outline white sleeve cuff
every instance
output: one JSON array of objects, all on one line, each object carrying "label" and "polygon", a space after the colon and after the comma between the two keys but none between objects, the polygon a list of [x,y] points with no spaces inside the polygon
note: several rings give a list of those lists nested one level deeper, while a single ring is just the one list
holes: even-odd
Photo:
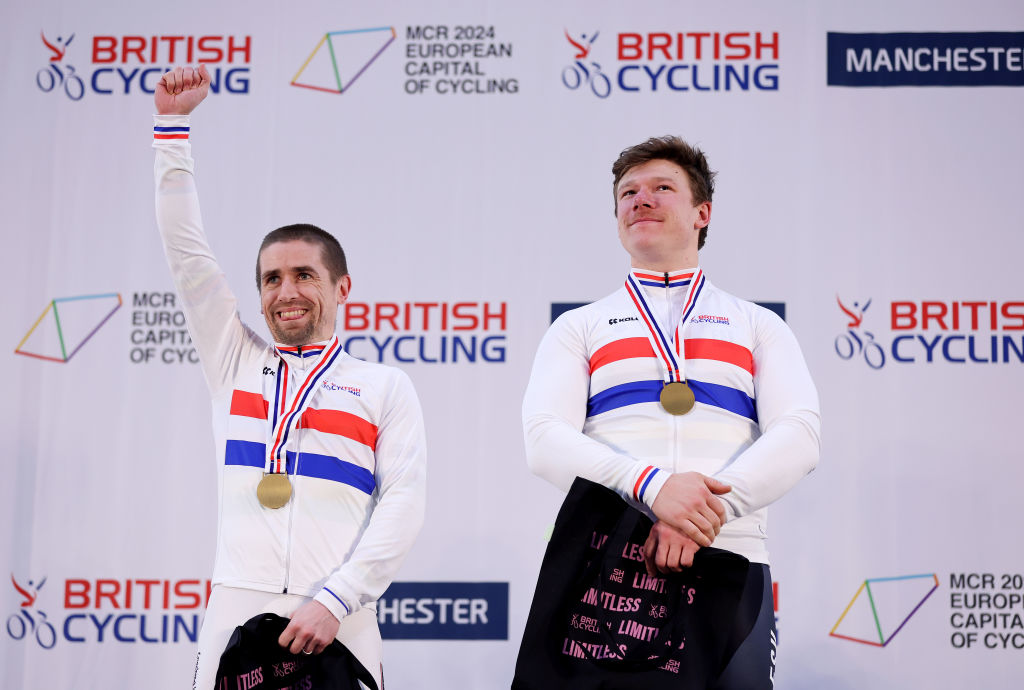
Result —
[{"label": "white sleeve cuff", "polygon": [[352,604],[343,600],[342,597],[328,586],[324,586],[319,593],[315,595],[314,599],[323,605],[340,621],[353,611]]},{"label": "white sleeve cuff", "polygon": [[190,134],[190,117],[186,115],[154,115],[154,146],[170,143],[188,142]]},{"label": "white sleeve cuff", "polygon": [[643,503],[653,509],[653,504],[658,494],[671,475],[669,471],[651,466],[646,466],[639,471],[632,487],[632,498],[639,503]]}]

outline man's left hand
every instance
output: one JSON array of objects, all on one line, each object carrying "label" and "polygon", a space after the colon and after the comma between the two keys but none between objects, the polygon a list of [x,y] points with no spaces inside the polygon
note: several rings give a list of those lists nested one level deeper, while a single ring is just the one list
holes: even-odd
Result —
[{"label": "man's left hand", "polygon": [[283,647],[287,648],[294,654],[304,653],[313,654],[321,652],[335,639],[341,622],[324,606],[316,600],[311,600],[303,605],[292,614],[290,622],[279,638],[279,644]]},{"label": "man's left hand", "polygon": [[675,528],[662,521],[657,521],[653,526],[644,546],[645,564],[649,575],[655,576],[659,573],[679,572],[684,568],[692,565],[694,555],[701,548],[697,543]]}]

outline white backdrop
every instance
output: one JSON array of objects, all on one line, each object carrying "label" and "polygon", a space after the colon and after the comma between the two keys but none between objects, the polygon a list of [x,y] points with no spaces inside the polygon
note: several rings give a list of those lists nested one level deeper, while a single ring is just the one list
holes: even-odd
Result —
[{"label": "white backdrop", "polygon": [[[1018,2],[869,2],[838,8],[811,2],[702,4],[681,2],[518,4],[301,2],[147,7],[117,0],[101,4],[60,2],[0,6],[4,238],[7,313],[0,335],[8,350],[0,433],[8,441],[0,499],[0,560],[12,583],[0,589],[0,684],[6,688],[181,688],[191,681],[195,634],[212,565],[215,481],[207,394],[177,312],[153,217],[150,92],[161,71],[188,58],[209,60],[221,88],[194,114],[192,137],[207,230],[250,324],[262,326],[252,275],[258,239],[277,225],[312,221],[336,233],[349,255],[354,300],[387,312],[391,303],[442,304],[478,318],[441,325],[439,305],[407,328],[349,320],[352,354],[399,365],[413,377],[424,407],[430,447],[427,524],[398,578],[423,597],[472,596],[472,583],[499,583],[487,590],[488,625],[392,624],[391,636],[485,636],[498,639],[388,639],[384,647],[388,688],[507,688],[559,492],[528,473],[524,461],[518,410],[536,345],[549,322],[551,303],[592,301],[618,288],[629,263],[615,236],[609,169],[619,150],[654,134],[677,133],[702,146],[720,175],[703,267],[716,285],[751,300],[782,302],[820,390],[824,447],[819,469],[773,508],[770,547],[778,590],[779,688],[1014,687],[1024,666],[1024,565],[1018,527],[1024,318],[1021,112],[1024,12]],[[941,87],[829,85],[828,33],[954,32],[971,36],[926,37],[913,75],[968,83]],[[870,52],[871,75],[856,49],[857,76],[891,84],[903,77]],[[972,46],[960,69],[942,47]],[[633,59],[635,40],[668,46]],[[985,86],[994,77],[1017,86]]]}]

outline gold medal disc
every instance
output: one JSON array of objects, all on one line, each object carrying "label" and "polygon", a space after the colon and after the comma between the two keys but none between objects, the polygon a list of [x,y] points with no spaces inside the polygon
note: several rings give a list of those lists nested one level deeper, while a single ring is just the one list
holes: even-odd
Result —
[{"label": "gold medal disc", "polygon": [[257,486],[257,497],[262,506],[271,509],[278,509],[287,504],[291,497],[292,489],[287,474],[265,474]]},{"label": "gold medal disc", "polygon": [[660,404],[666,411],[673,415],[682,415],[688,413],[694,406],[695,402],[694,393],[685,382],[669,382],[663,388],[660,394]]}]

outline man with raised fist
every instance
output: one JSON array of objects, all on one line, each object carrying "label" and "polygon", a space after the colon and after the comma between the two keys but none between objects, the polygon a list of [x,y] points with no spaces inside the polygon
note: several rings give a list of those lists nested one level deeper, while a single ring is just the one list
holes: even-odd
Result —
[{"label": "man with raised fist", "polygon": [[239,320],[236,300],[209,247],[202,224],[191,157],[190,114],[210,92],[210,76],[204,67],[178,68],[164,75],[155,90],[156,211],[166,255],[212,398],[219,498],[213,587],[199,641],[194,688],[213,689],[219,660],[235,627],[266,611],[291,618],[278,643],[295,654],[319,654],[336,638],[350,650],[381,687],[381,641],[374,604],[389,585],[420,528],[424,515],[425,447],[422,414],[410,379],[398,369],[353,358],[343,350],[335,332],[337,311],[350,295],[351,283],[344,252],[334,236],[313,225],[299,224],[277,228],[264,237],[255,266],[262,313],[274,341],[267,342]]}]

